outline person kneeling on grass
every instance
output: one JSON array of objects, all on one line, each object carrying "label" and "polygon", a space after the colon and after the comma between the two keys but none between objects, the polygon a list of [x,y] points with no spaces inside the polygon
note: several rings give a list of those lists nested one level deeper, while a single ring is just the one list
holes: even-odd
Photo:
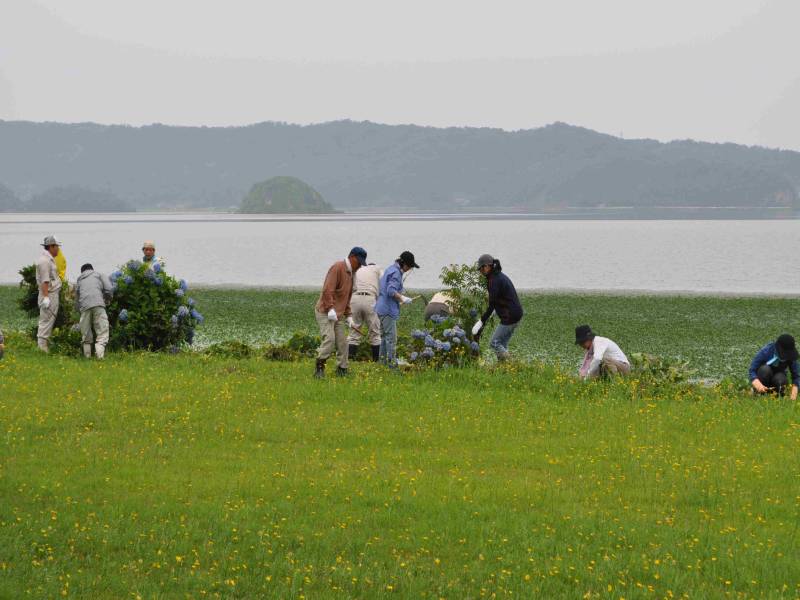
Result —
[{"label": "person kneeling on grass", "polygon": [[592,331],[589,325],[581,325],[575,328],[575,343],[585,349],[584,361],[579,369],[580,376],[585,380],[609,376],[628,375],[631,369],[629,360],[616,343],[607,338],[597,336]]},{"label": "person kneeling on grass", "polygon": [[753,390],[758,394],[776,392],[779,396],[783,396],[788,382],[786,373],[787,367],[790,371],[792,380],[791,399],[796,401],[798,393],[798,385],[800,381],[798,374],[798,351],[796,347],[794,338],[788,334],[781,334],[776,341],[764,346],[756,355],[750,364],[749,376]]},{"label": "person kneeling on grass", "polygon": [[500,261],[487,254],[479,256],[478,265],[481,274],[487,279],[488,295],[488,308],[481,317],[474,325],[472,331],[473,336],[477,338],[481,333],[485,323],[491,316],[493,312],[497,312],[500,322],[493,334],[489,345],[496,354],[498,361],[506,361],[509,357],[508,344],[523,315],[523,311],[514,286],[510,279],[503,273]]},{"label": "person kneeling on grass", "polygon": [[0,332],[0,359],[2,359],[4,355],[4,337],[1,329]]},{"label": "person kneeling on grass", "polygon": [[92,352],[92,342],[95,341],[95,354],[98,359],[104,359],[105,348],[109,339],[109,323],[105,307],[112,295],[112,287],[108,278],[94,271],[92,265],[87,263],[81,267],[81,274],[78,279],[75,288],[75,302],[80,314],[79,326],[82,336],[83,350],[85,357],[91,358]]}]

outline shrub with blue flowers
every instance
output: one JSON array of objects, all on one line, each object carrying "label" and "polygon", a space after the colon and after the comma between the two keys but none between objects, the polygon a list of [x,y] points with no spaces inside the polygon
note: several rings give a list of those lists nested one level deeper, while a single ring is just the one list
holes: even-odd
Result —
[{"label": "shrub with blue flowers", "polygon": [[196,326],[205,320],[195,307],[194,300],[188,296],[188,285],[184,279],[178,280],[166,273],[162,265],[155,263],[151,267],[137,260],[131,260],[109,276],[115,293],[107,310],[111,327],[109,348],[118,348],[156,350],[169,349],[175,351],[184,343],[192,344]]},{"label": "shrub with blue flowers", "polygon": [[459,366],[465,366],[479,357],[480,353],[480,346],[460,324],[455,317],[443,317],[434,315],[428,328],[412,330],[410,339],[405,345],[402,355],[411,363],[421,367],[441,367],[446,365]]}]

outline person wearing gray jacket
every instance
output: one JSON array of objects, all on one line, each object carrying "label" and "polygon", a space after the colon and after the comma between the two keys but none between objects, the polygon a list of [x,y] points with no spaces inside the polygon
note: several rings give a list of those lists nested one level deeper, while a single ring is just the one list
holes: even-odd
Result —
[{"label": "person wearing gray jacket", "polygon": [[83,265],[75,289],[75,302],[80,314],[80,320],[79,324],[82,337],[84,355],[90,359],[92,354],[92,342],[95,342],[95,354],[98,359],[104,359],[105,348],[109,339],[109,323],[105,307],[113,293],[111,284],[108,278],[94,271],[92,265],[87,263]]}]

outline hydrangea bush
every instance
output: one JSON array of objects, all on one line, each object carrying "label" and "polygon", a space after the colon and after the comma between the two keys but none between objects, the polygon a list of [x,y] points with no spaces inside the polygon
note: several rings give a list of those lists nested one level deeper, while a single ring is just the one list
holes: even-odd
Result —
[{"label": "hydrangea bush", "polygon": [[480,347],[477,341],[471,339],[471,335],[459,325],[455,317],[443,317],[434,315],[431,320],[431,325],[425,329],[416,329],[412,331],[410,340],[406,343],[403,354],[409,362],[422,367],[441,367],[446,365],[459,366],[464,366],[478,358],[480,354]]},{"label": "hydrangea bush", "polygon": [[440,274],[440,278],[445,292],[452,299],[451,308],[453,317],[470,331],[472,326],[477,320],[479,315],[486,303],[488,290],[486,280],[480,273],[476,264],[470,265],[464,264],[458,265],[452,264],[443,268]]},{"label": "hydrangea bush", "polygon": [[194,300],[188,296],[188,284],[169,275],[160,264],[156,263],[151,267],[137,260],[132,260],[110,275],[114,293],[112,301],[107,308],[111,330],[109,348],[116,348],[177,351],[181,344],[193,342],[195,328],[205,320],[197,310]]}]

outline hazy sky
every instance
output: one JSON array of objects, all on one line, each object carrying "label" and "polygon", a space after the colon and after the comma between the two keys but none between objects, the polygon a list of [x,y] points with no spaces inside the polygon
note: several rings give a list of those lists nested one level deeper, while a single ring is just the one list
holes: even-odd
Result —
[{"label": "hazy sky", "polygon": [[800,0],[566,0],[534,1],[406,0],[402,2],[333,0],[291,2],[175,0],[0,0],[0,118],[42,121],[232,125],[270,120],[306,123],[343,119],[445,126],[471,125],[521,129],[562,121],[628,137],[690,138],[800,149]]}]

